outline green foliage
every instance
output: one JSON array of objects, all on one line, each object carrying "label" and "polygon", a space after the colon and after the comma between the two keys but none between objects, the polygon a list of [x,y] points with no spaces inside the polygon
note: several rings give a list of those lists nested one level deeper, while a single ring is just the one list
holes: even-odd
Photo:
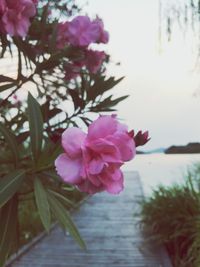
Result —
[{"label": "green foliage", "polygon": [[[88,126],[91,121],[87,114],[114,111],[116,105],[128,96],[123,96],[115,99],[112,89],[124,78],[106,77],[106,67],[109,62],[108,56],[96,74],[92,73],[85,67],[80,72],[80,76],[72,81],[65,79],[64,74],[66,65],[79,60],[83,58],[85,49],[67,44],[62,49],[58,49],[56,43],[58,22],[58,18],[67,19],[81,11],[75,4],[73,0],[54,1],[40,0],[38,6],[37,15],[33,18],[26,38],[12,37],[0,32],[0,56],[8,61],[12,59],[12,63],[17,71],[16,76],[5,73],[0,75],[0,212],[0,267],[2,267],[10,254],[17,251],[21,245],[45,228],[48,232],[53,221],[57,220],[61,226],[70,233],[82,248],[87,248],[71,218],[67,210],[72,207],[86,195],[79,192],[72,186],[63,182],[56,173],[54,165],[55,158],[62,152],[61,142],[61,134],[66,128],[84,123]],[[30,90],[26,101],[21,101],[19,95]],[[72,105],[67,105],[71,101]]]},{"label": "green foliage", "polygon": [[78,243],[79,244],[81,248],[86,249],[86,246],[77,229],[70,217],[66,209],[60,201],[54,195],[51,191],[49,191],[48,196],[49,201],[52,212],[56,219],[57,217],[58,221],[63,228],[69,232]]},{"label": "green foliage", "polygon": [[1,179],[0,180],[0,208],[4,206],[7,202],[17,191],[20,187],[24,178],[24,171],[19,171],[19,170],[8,174]]},{"label": "green foliage", "polygon": [[16,166],[19,159],[19,154],[17,142],[14,134],[7,128],[1,123],[0,124],[0,133],[4,136],[5,140],[8,144],[8,145],[10,148],[13,154],[14,159],[15,163]]},{"label": "green foliage", "polygon": [[0,266],[3,266],[9,254],[13,249],[14,248],[16,248],[16,244],[14,244],[18,241],[17,232],[17,197],[15,196],[6,203],[0,210],[0,261]]},{"label": "green foliage", "polygon": [[39,214],[42,222],[46,230],[49,231],[51,224],[51,217],[49,204],[46,191],[41,182],[40,179],[36,178],[34,180],[34,189],[36,202]]},{"label": "green foliage", "polygon": [[29,92],[28,99],[28,113],[30,132],[31,142],[31,146],[34,159],[35,159],[36,162],[40,154],[42,146],[43,134],[43,124],[42,115],[39,104],[37,102]]},{"label": "green foliage", "polygon": [[142,222],[143,228],[151,237],[155,241],[162,244],[165,244],[171,258],[174,267],[200,267],[200,256],[199,252],[200,246],[200,189],[199,185],[200,183],[200,169],[198,165],[188,171],[184,184],[180,185],[173,185],[169,187],[160,186],[159,188],[154,191],[151,197],[142,203]]},{"label": "green foliage", "polygon": [[19,201],[18,210],[18,215],[19,221],[18,225],[19,239],[19,245],[18,247],[22,246],[26,244],[30,241],[37,235],[42,232],[44,228],[42,224],[38,210],[36,205],[34,199],[30,193],[30,196],[22,198],[24,199],[23,201]]}]

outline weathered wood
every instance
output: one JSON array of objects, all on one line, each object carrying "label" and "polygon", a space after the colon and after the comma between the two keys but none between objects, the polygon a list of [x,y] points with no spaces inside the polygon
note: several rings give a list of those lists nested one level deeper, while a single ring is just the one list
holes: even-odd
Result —
[{"label": "weathered wood", "polygon": [[139,175],[135,172],[131,172],[125,174],[125,190],[120,195],[114,196],[105,193],[97,194],[90,198],[83,204],[78,212],[73,215],[74,219],[87,245],[87,251],[82,251],[69,235],[64,235],[62,231],[57,227],[47,236],[33,247],[33,248],[10,266],[14,267],[80,267],[142,267],[154,267],[169,266],[164,265],[164,261],[167,262],[159,251],[146,243],[140,231],[139,223],[139,214],[140,206],[138,202],[142,199],[143,194],[140,182]]}]

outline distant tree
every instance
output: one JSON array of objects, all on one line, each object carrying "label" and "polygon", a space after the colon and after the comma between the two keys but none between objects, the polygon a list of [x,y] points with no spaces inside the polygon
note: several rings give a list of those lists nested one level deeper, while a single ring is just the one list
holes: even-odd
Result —
[{"label": "distant tree", "polygon": [[200,33],[199,29],[200,25],[200,0],[159,0],[159,14],[160,26],[160,30],[164,29],[164,30],[167,34],[169,40],[171,39],[171,35],[176,24],[178,24],[181,30],[185,33],[186,33],[188,29],[192,30],[195,34],[199,33],[199,37],[200,37]]}]

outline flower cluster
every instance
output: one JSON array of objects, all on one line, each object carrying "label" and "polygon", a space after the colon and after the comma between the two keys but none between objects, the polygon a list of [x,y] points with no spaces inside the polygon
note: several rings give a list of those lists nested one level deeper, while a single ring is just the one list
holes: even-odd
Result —
[{"label": "flower cluster", "polygon": [[30,18],[32,18],[36,13],[36,7],[37,1],[35,0],[19,0],[15,1],[9,0],[0,0],[0,31],[3,33],[8,34],[11,36],[19,36],[23,37],[27,34],[30,24]]},{"label": "flower cluster", "polygon": [[73,46],[81,48],[83,51],[84,58],[78,61],[69,63],[65,67],[65,71],[66,73],[65,78],[68,80],[72,79],[76,77],[80,74],[82,67],[86,67],[90,72],[95,73],[98,71],[103,61],[107,57],[103,51],[95,51],[87,48],[89,45],[95,43],[107,43],[109,39],[109,35],[107,31],[104,30],[104,25],[102,20],[98,16],[95,20],[91,20],[88,16],[76,16],[73,20],[69,22],[61,23],[58,26],[57,43],[57,47],[61,49],[65,47],[65,45],[69,44]]},{"label": "flower cluster", "polygon": [[100,68],[102,64],[106,57],[106,54],[102,51],[96,51],[89,49],[88,49],[84,51],[84,58],[81,60],[72,62],[65,65],[65,78],[66,80],[70,80],[76,78],[80,74],[82,67],[86,67],[90,72],[95,74]]},{"label": "flower cluster", "polygon": [[66,129],[62,135],[62,146],[65,152],[56,159],[55,164],[57,172],[64,181],[77,186],[78,190],[92,194],[102,191],[106,191],[112,194],[116,194],[123,190],[123,175],[120,169],[124,162],[132,159],[135,154],[135,143],[133,137],[133,131],[128,132],[127,126],[118,122],[115,115],[110,116],[101,116],[89,126],[87,134],[75,127]]},{"label": "flower cluster", "polygon": [[99,18],[98,17],[94,20],[93,21],[87,16],[78,16],[73,19],[73,20],[69,22],[61,23],[58,26],[58,31],[57,46],[61,48],[62,48],[68,43],[74,46],[79,47],[86,47],[93,43],[107,43],[109,39],[109,35],[107,31],[104,30],[104,26],[103,21]]}]

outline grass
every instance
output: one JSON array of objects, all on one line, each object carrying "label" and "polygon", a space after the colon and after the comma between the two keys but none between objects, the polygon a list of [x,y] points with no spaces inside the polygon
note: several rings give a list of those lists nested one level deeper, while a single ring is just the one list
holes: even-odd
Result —
[{"label": "grass", "polygon": [[159,186],[153,193],[151,197],[142,203],[142,224],[144,231],[150,234],[151,238],[158,243],[165,245],[172,261],[174,267],[200,267],[200,165],[196,165],[188,171],[183,184],[179,185],[173,185],[169,187]]}]

